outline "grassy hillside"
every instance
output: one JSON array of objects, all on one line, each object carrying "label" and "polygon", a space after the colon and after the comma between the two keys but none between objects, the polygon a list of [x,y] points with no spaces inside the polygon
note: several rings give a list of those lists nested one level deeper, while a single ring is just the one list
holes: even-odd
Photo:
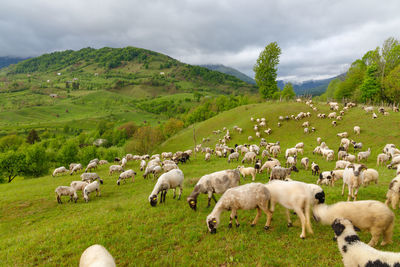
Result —
[{"label": "grassy hillside", "polygon": [[224,73],[237,77],[237,78],[250,84],[256,84],[255,80],[254,79],[239,71],[231,67],[225,66],[221,64],[209,64],[205,65],[199,65],[206,68]]},{"label": "grassy hillside", "polygon": [[[152,179],[144,180],[137,161],[127,165],[138,173],[134,183],[130,181],[118,187],[116,183],[117,175],[108,176],[108,166],[99,167],[98,172],[105,182],[101,197],[92,196],[89,203],[84,203],[81,196],[77,204],[66,203],[58,206],[53,189],[60,185],[69,185],[72,180],[80,180],[79,175],[67,175],[55,178],[49,176],[27,180],[17,179],[12,184],[0,184],[0,261],[6,266],[29,266],[33,265],[60,266],[76,265],[83,250],[94,243],[103,244],[115,258],[118,266],[139,265],[187,265],[294,266],[342,266],[341,259],[336,242],[332,242],[333,232],[330,227],[312,222],[314,233],[303,240],[299,238],[301,230],[297,216],[291,215],[295,227],[287,228],[284,210],[278,205],[274,214],[271,227],[268,231],[264,231],[265,218],[264,214],[255,228],[249,227],[256,211],[237,211],[241,227],[228,229],[229,212],[223,213],[217,235],[208,234],[205,221],[212,208],[206,208],[207,200],[205,195],[198,196],[198,212],[191,211],[185,200],[201,176],[214,171],[237,167],[240,163],[235,162],[228,164],[225,158],[220,159],[213,157],[210,162],[205,162],[203,153],[193,156],[190,162],[179,166],[185,174],[184,190],[181,201],[172,199],[172,191],[167,194],[166,203],[151,208],[147,199],[155,183]],[[311,154],[319,136],[336,152],[340,141],[336,133],[346,131],[350,133],[350,138],[363,142],[365,148],[371,147],[373,153],[366,164],[371,168],[376,168],[380,173],[379,184],[359,189],[359,200],[372,199],[384,201],[389,182],[395,175],[395,171],[376,166],[376,157],[386,143],[400,144],[400,114],[391,112],[389,116],[380,116],[375,120],[358,107],[350,110],[336,128],[331,127],[329,119],[317,119],[315,111],[308,120],[318,131],[304,135],[301,125],[305,120],[283,122],[282,128],[276,128],[278,115],[296,114],[301,111],[312,111],[302,103],[268,103],[242,106],[195,125],[197,143],[204,137],[210,137],[210,143],[205,145],[214,146],[216,140],[222,136],[213,135],[211,131],[229,127],[233,139],[228,145],[247,143],[247,135],[254,135],[250,117],[266,117],[268,127],[272,127],[272,134],[264,137],[271,142],[280,141],[283,152],[278,158],[284,164],[284,150],[301,141],[305,143],[304,155],[317,162],[324,171],[334,169],[335,162],[327,162],[317,155]],[[188,127],[161,145],[157,152],[183,150],[193,147],[193,129]],[[323,186],[328,204],[347,199],[340,194],[342,184],[340,180],[335,187]],[[318,179],[301,168],[299,173],[292,173],[292,179],[313,183]],[[379,249],[399,251],[400,226],[396,222],[393,237],[394,243]],[[353,136],[352,131],[354,125],[359,125],[362,131],[360,136]],[[235,124],[244,129],[243,135],[237,134],[231,129]],[[256,181],[264,183],[268,181],[265,174],[257,174]],[[369,242],[370,234],[363,231],[360,235],[361,240]],[[316,104],[321,112],[328,112],[328,107],[323,104]],[[399,209],[395,211],[398,222]]]}]

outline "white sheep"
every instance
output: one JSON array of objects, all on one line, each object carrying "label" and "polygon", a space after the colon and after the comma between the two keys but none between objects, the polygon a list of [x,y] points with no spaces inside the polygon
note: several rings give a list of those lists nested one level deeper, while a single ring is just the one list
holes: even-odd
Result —
[{"label": "white sheep", "polygon": [[343,177],[344,170],[333,170],[332,172],[331,170],[332,178],[332,186],[334,186],[334,183],[339,180],[344,178]]},{"label": "white sheep", "polygon": [[72,171],[75,166],[79,164],[77,163],[71,163],[69,166],[69,171]]},{"label": "white sheep", "polygon": [[96,244],[87,248],[82,254],[80,258],[79,267],[116,267],[115,261],[114,260],[112,256],[107,250],[107,249],[100,245]]},{"label": "white sheep", "polygon": [[319,165],[314,162],[313,161],[311,165],[312,175],[316,175],[320,173],[320,169]]},{"label": "white sheep", "polygon": [[59,167],[54,170],[52,174],[52,175],[54,178],[57,174],[62,173],[68,172],[68,170],[63,166],[61,167]]},{"label": "white sheep", "polygon": [[354,202],[357,198],[358,190],[362,183],[361,172],[363,169],[367,169],[366,165],[360,164],[349,164],[345,169],[343,175],[343,176],[342,197],[344,194],[344,189],[347,184],[348,188],[348,192],[349,190],[347,201],[349,201],[351,197],[352,198],[354,199]]},{"label": "white sheep", "polygon": [[55,189],[58,204],[62,204],[61,197],[62,196],[70,196],[70,202],[74,201],[76,204],[78,197],[76,191],[74,188],[67,186],[60,186]]},{"label": "white sheep", "polygon": [[162,168],[164,172],[167,172],[173,169],[178,169],[178,166],[174,163],[172,164],[163,164]]},{"label": "white sheep", "polygon": [[255,179],[256,173],[256,169],[254,167],[250,167],[238,166],[237,168],[243,177],[244,180],[246,176],[250,176],[252,177],[252,181],[256,180]]},{"label": "white sheep", "polygon": [[289,156],[297,156],[297,149],[295,148],[289,148],[288,149],[287,148],[285,152],[285,156],[286,160]]},{"label": "white sheep", "polygon": [[[265,185],[271,194],[271,205],[270,212],[274,212],[276,203],[278,203],[286,209],[286,215],[288,223],[288,227],[293,226],[290,218],[289,209],[294,210],[300,219],[302,228],[300,238],[306,238],[306,228],[309,233],[313,233],[310,220],[310,208],[317,203],[325,203],[325,194],[321,187],[313,184],[307,184],[302,182],[273,180]],[[269,224],[265,226],[269,226]]]},{"label": "white sheep", "polygon": [[115,172],[123,172],[124,170],[124,168],[122,166],[118,165],[111,165],[109,168],[109,175],[113,174]]},{"label": "white sheep", "polygon": [[377,157],[377,163],[378,167],[380,165],[382,165],[388,161],[389,161],[389,157],[388,155],[384,153],[380,153]]},{"label": "white sheep", "polygon": [[395,176],[397,177],[393,178],[389,186],[386,196],[387,199],[386,199],[385,203],[388,207],[390,203],[393,209],[396,209],[398,206],[400,195],[400,176]]},{"label": "white sheep", "polygon": [[370,156],[371,152],[371,150],[369,147],[368,150],[363,152],[359,152],[357,156],[357,160],[359,163],[362,159],[363,160],[367,161],[369,156]]},{"label": "white sheep", "polygon": [[369,168],[365,170],[361,173],[362,184],[363,182],[364,187],[368,186],[371,182],[375,182],[376,185],[378,183],[379,175],[378,171],[374,169]]},{"label": "white sheep", "polygon": [[99,165],[103,165],[108,164],[110,163],[106,160],[100,160],[98,164]]},{"label": "white sheep", "polygon": [[309,158],[307,157],[305,157],[301,159],[301,164],[304,168],[306,171],[308,168],[309,162]]},{"label": "white sheep", "polygon": [[100,183],[103,184],[103,180],[101,179],[100,178],[98,174],[96,173],[84,173],[80,176],[82,180],[82,181],[89,182],[89,183],[96,180],[99,180]]},{"label": "white sheep", "polygon": [[177,197],[176,196],[176,188],[179,187],[180,191],[179,193],[178,200],[180,199],[182,194],[183,188],[184,175],[182,171],[179,169],[174,169],[170,171],[161,175],[158,179],[148,199],[151,205],[151,206],[155,207],[157,204],[158,195],[161,191],[160,202],[161,203],[165,203],[165,199],[167,192],[169,189],[173,189],[174,193],[173,198]]},{"label": "white sheep", "polygon": [[205,156],[205,161],[209,161],[211,157],[211,153],[206,153]]},{"label": "white sheep", "polygon": [[333,221],[332,228],[335,233],[338,245],[339,250],[343,258],[342,260],[345,267],[362,266],[383,266],[387,267],[392,266],[398,266],[400,261],[400,253],[396,253],[377,250],[370,246],[360,241],[360,240],[356,232],[357,228],[353,226],[352,221],[342,218],[338,218]]},{"label": "white sheep", "polygon": [[356,159],[356,156],[351,154],[346,154],[348,155],[344,157],[344,160],[348,161],[352,163],[354,163]]},{"label": "white sheep", "polygon": [[161,166],[157,165],[148,165],[145,170],[144,174],[143,175],[144,178],[146,179],[149,174],[153,174],[153,177],[156,178],[158,177],[156,176],[162,172],[162,170]]},{"label": "white sheep", "polygon": [[303,132],[305,133],[303,134],[308,134],[309,132],[309,128],[305,127],[307,128],[304,128]]},{"label": "white sheep", "polygon": [[127,160],[124,156],[121,161],[121,167],[124,168],[125,168],[127,163]]},{"label": "white sheep", "polygon": [[289,156],[287,159],[286,163],[286,167],[288,167],[295,166],[297,163],[297,156],[291,157],[293,156]]},{"label": "white sheep", "polygon": [[338,160],[342,160],[343,159],[347,156],[347,152],[342,150],[338,152]]},{"label": "white sheep", "polygon": [[83,193],[83,191],[86,185],[90,184],[89,183],[85,181],[72,181],[70,185],[70,187],[71,187],[76,191],[82,191],[82,195]]},{"label": "white sheep", "polygon": [[211,198],[216,202],[218,201],[215,198],[214,193],[219,194],[223,194],[227,189],[238,186],[240,181],[240,173],[238,169],[233,170],[225,170],[216,172],[202,176],[195,186],[192,192],[188,198],[187,196],[187,201],[190,207],[195,211],[197,207],[197,198],[200,193],[208,194],[208,207],[210,206]]},{"label": "white sheep", "polygon": [[360,134],[361,130],[362,129],[358,126],[354,126],[354,128],[353,129],[355,134],[358,135]]},{"label": "white sheep", "polygon": [[337,136],[343,138],[347,138],[348,137],[348,133],[346,132],[341,132],[343,133],[338,133]]},{"label": "white sheep", "polygon": [[320,145],[322,141],[322,138],[320,137],[317,138],[317,143]]},{"label": "white sheep", "polygon": [[298,172],[298,170],[295,165],[289,168],[284,168],[279,166],[275,166],[277,167],[272,168],[269,180],[275,180],[275,179],[279,180],[283,180],[288,177],[290,177],[291,172],[293,171]]},{"label": "white sheep", "polygon": [[96,191],[96,196],[100,196],[100,185],[99,181],[95,180],[97,181],[95,181],[91,183],[86,186],[85,187],[83,191],[85,201],[88,202],[89,200],[89,194],[95,191]]},{"label": "white sheep", "polygon": [[228,189],[219,200],[211,213],[207,217],[206,221],[209,232],[215,234],[220,221],[220,216],[223,211],[231,211],[230,218],[229,228],[233,227],[232,226],[233,217],[236,222],[236,228],[240,225],[237,218],[237,210],[240,209],[244,210],[257,209],[257,213],[255,218],[250,225],[255,227],[261,215],[261,211],[264,211],[267,217],[267,221],[264,227],[265,230],[268,230],[272,216],[268,206],[269,205],[270,195],[269,191],[264,184],[258,183],[251,183]]},{"label": "white sheep", "polygon": [[75,165],[74,165],[70,173],[70,175],[71,175],[76,172],[78,172],[78,171],[83,169],[83,168],[81,164],[77,164]]},{"label": "white sheep", "polygon": [[229,164],[232,160],[236,159],[238,162],[239,157],[239,153],[238,152],[235,152],[231,153],[228,157],[228,162]]},{"label": "white sheep", "polygon": [[146,167],[147,164],[145,160],[141,160],[140,165],[140,171],[143,171]]},{"label": "white sheep", "polygon": [[382,234],[384,238],[381,245],[391,243],[394,221],[394,214],[384,203],[374,200],[362,200],[364,201],[342,202],[338,202],[332,205],[320,204],[322,205],[316,205],[313,209],[313,214],[315,219],[323,224],[328,225],[332,224],[335,218],[345,218],[351,220],[355,226],[362,230],[367,230],[371,233],[372,237],[368,245],[375,246],[378,242],[380,237]]},{"label": "white sheep", "polygon": [[337,162],[336,160],[335,169],[345,169],[350,163],[351,165],[351,162],[344,160],[338,160]]},{"label": "white sheep", "polygon": [[255,152],[247,152],[241,162],[241,163],[248,162],[254,163],[255,160],[257,155],[256,154]]},{"label": "white sheep", "polygon": [[267,173],[271,171],[275,166],[279,166],[281,165],[279,161],[279,160],[273,158],[269,158],[263,165],[260,170],[260,174],[261,173],[266,169],[267,171]]},{"label": "white sheep", "polygon": [[330,171],[323,171],[325,172],[321,172],[319,176],[319,180],[318,178],[317,182],[318,186],[320,184],[331,185],[332,187],[333,183],[332,174]]},{"label": "white sheep", "polygon": [[85,171],[85,173],[90,170],[91,171],[93,169],[97,169],[97,164],[98,166],[97,162],[94,161],[94,162],[89,163],[86,168]]},{"label": "white sheep", "polygon": [[134,177],[135,179],[136,172],[135,172],[131,169],[128,170],[123,172],[122,172],[119,177],[117,181],[117,185],[120,185],[120,181],[123,180],[124,180],[125,183],[127,178],[132,178],[132,182],[134,182]]}]

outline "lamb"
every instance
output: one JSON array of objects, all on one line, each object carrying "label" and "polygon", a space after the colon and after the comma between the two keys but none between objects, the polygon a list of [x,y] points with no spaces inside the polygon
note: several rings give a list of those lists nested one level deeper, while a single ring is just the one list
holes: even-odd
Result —
[{"label": "lamb", "polygon": [[286,159],[290,156],[297,156],[297,149],[295,148],[288,148],[290,149],[286,149],[285,153],[285,157]]},{"label": "lamb", "polygon": [[357,156],[357,161],[360,162],[362,160],[366,160],[367,162],[369,155],[370,157],[371,151],[371,150],[369,147],[368,150],[363,152],[359,152]]},{"label": "lamb", "polygon": [[210,153],[206,153],[205,156],[205,161],[209,161],[211,157],[211,154]]},{"label": "lamb", "polygon": [[314,162],[313,161],[311,165],[312,175],[316,175],[320,173],[320,169],[319,165]]},{"label": "lamb", "polygon": [[79,164],[77,163],[71,163],[69,166],[69,171],[72,171],[75,166]]},{"label": "lamb", "polygon": [[359,135],[361,131],[360,127],[358,126],[354,126],[354,133],[357,135]]},{"label": "lamb", "polygon": [[320,137],[317,138],[317,143],[320,145],[322,141],[322,138]]},{"label": "lamb", "polygon": [[243,177],[244,180],[246,176],[251,175],[252,177],[252,181],[256,180],[255,179],[256,173],[256,169],[253,167],[249,167],[245,168],[244,166],[238,166],[237,168]]},{"label": "lamb", "polygon": [[[362,183],[361,175],[361,171],[368,168],[365,165],[361,164],[349,164],[345,169],[343,175],[343,176],[342,197],[344,194],[344,189],[346,184],[347,184],[349,193],[348,192],[348,196],[347,201],[350,201],[350,198],[353,198],[355,202],[356,201],[359,188]],[[355,190],[354,194],[353,195],[353,190]]]},{"label": "lamb", "polygon": [[369,106],[367,107],[362,108],[367,112],[365,113],[371,112],[375,109],[371,106]]},{"label": "lamb", "polygon": [[270,153],[274,156],[272,157],[277,157],[277,156],[281,151],[281,149],[279,145],[274,145],[270,147]]},{"label": "lamb", "polygon": [[121,167],[124,168],[125,168],[127,163],[127,160],[124,156],[121,161]]},{"label": "lamb", "polygon": [[385,203],[388,207],[390,203],[392,207],[392,209],[396,209],[398,206],[400,194],[400,176],[396,176],[391,182],[388,189],[386,196],[387,199],[386,199]]},{"label": "lamb", "polygon": [[162,168],[158,165],[151,165],[147,167],[146,166],[145,173],[144,171],[143,177],[146,179],[149,174],[153,174],[153,177],[156,178],[157,178],[157,174],[161,173],[162,172]]},{"label": "lamb", "polygon": [[140,171],[143,171],[146,167],[147,164],[145,160],[141,160],[140,165]]},{"label": "lamb", "polygon": [[287,159],[286,163],[286,167],[288,167],[295,166],[297,163],[297,156],[291,157],[290,155]]},{"label": "lamb", "polygon": [[332,123],[331,123],[333,127],[336,127],[337,126],[337,122],[336,121],[332,121]]},{"label": "lamb", "polygon": [[308,134],[309,132],[309,128],[305,127],[307,128],[304,128],[303,132],[305,133],[303,134]]},{"label": "lamb", "polygon": [[263,150],[262,153],[261,157],[262,155],[262,159],[264,159],[264,158],[269,156],[269,152],[267,150]]},{"label": "lamb", "polygon": [[61,196],[70,196],[70,202],[74,201],[76,204],[78,197],[76,191],[74,188],[67,186],[60,186],[55,189],[55,192],[57,196],[57,202],[62,205]]},{"label": "lamb", "polygon": [[86,185],[90,184],[89,183],[84,181],[72,181],[70,185],[70,187],[71,187],[76,191],[82,191],[83,194],[83,191]]},{"label": "lamb", "polygon": [[351,154],[346,154],[348,155],[344,157],[345,162],[346,161],[350,161],[348,162],[354,163],[356,159],[356,156]]},{"label": "lamb", "polygon": [[320,172],[319,179],[317,181],[317,185],[321,184],[332,185],[333,185],[332,173],[329,171],[325,171],[321,173]]},{"label": "lamb", "polygon": [[161,175],[158,179],[156,184],[155,185],[153,190],[148,198],[151,206],[155,207],[157,204],[158,195],[161,191],[160,202],[161,203],[165,203],[165,199],[167,192],[169,189],[173,189],[174,193],[173,198],[177,197],[176,196],[176,188],[179,187],[180,191],[179,193],[178,200],[180,200],[182,194],[183,188],[184,175],[182,171],[179,169],[174,169],[170,171]]},{"label": "lamb", "polygon": [[260,170],[260,174],[261,173],[266,169],[267,169],[267,173],[272,170],[275,166],[280,166],[280,164],[279,160],[275,159],[268,159],[263,165]]},{"label": "lamb", "polygon": [[[286,209],[286,214],[289,228],[293,225],[290,219],[289,209],[294,210],[300,219],[302,228],[300,238],[306,238],[306,228],[309,233],[313,233],[310,220],[310,207],[316,204],[325,202],[325,194],[321,187],[317,185],[294,181],[285,181],[273,180],[266,184],[265,186],[269,191],[271,195],[271,206],[270,210],[273,214],[275,208],[275,204],[278,203]],[[268,223],[266,226],[270,226]]]},{"label": "lamb", "polygon": [[96,196],[100,196],[100,185],[99,181],[95,180],[97,181],[95,181],[91,183],[86,186],[85,187],[83,191],[85,201],[88,202],[89,200],[89,194],[95,191],[96,191]]},{"label": "lamb", "polygon": [[339,151],[338,154],[338,160],[342,160],[343,159],[348,155],[346,151]]},{"label": "lamb", "polygon": [[269,180],[275,180],[275,179],[279,180],[283,180],[287,177],[290,177],[291,172],[293,171],[298,172],[298,170],[295,165],[289,168],[284,168],[279,166],[275,166],[277,167],[272,168]]},{"label": "lamb", "polygon": [[91,160],[90,159],[89,164],[95,162],[97,165],[99,163],[99,159],[97,158]]},{"label": "lamb", "polygon": [[59,167],[54,170],[52,174],[52,175],[54,178],[57,174],[62,173],[68,172],[68,170],[63,166],[61,167]]},{"label": "lamb", "polygon": [[271,195],[269,191],[264,184],[258,183],[251,183],[228,189],[219,200],[211,213],[207,217],[206,221],[209,232],[215,234],[220,221],[220,216],[222,212],[231,210],[229,228],[231,228],[233,218],[235,218],[236,223],[236,227],[239,227],[237,216],[237,210],[240,209],[246,210],[257,209],[257,213],[256,216],[251,224],[252,227],[256,225],[261,215],[261,211],[264,211],[267,217],[267,221],[264,227],[265,230],[268,230],[272,218],[272,214],[268,207]]},{"label": "lamb", "polygon": [[109,168],[109,175],[113,174],[115,172],[123,172],[124,170],[124,168],[122,166],[118,165],[111,165]]},{"label": "lamb", "polygon": [[313,213],[315,220],[327,225],[332,224],[336,218],[345,218],[352,221],[356,227],[362,230],[368,230],[371,234],[372,237],[369,243],[370,246],[375,246],[378,242],[381,235],[384,237],[381,246],[392,242],[392,235],[394,223],[394,214],[384,203],[374,200],[362,200],[364,201],[344,202],[338,202],[332,205],[320,204],[322,205],[316,205],[313,209]]},{"label": "lamb", "polygon": [[240,174],[239,170],[235,169],[236,170],[225,170],[205,175],[202,177],[200,179],[195,186],[193,191],[187,199],[189,206],[195,211],[197,207],[197,198],[200,193],[208,194],[208,207],[210,206],[211,198],[213,198],[215,202],[217,202],[215,198],[214,193],[219,194],[223,194],[227,189],[238,186],[240,181]]},{"label": "lamb", "polygon": [[309,162],[309,158],[307,157],[305,157],[301,159],[301,164],[304,168],[306,171],[308,168]]},{"label": "lamb", "polygon": [[256,153],[252,152],[247,152],[241,162],[242,163],[251,161],[253,164],[256,158]]},{"label": "lamb", "polygon": [[377,118],[377,114],[375,112],[372,114],[372,118],[375,119]]},{"label": "lamb", "polygon": [[75,165],[74,165],[70,173],[70,175],[71,175],[76,172],[78,172],[78,171],[83,169],[83,168],[81,164],[77,164]]},{"label": "lamb", "polygon": [[107,249],[100,245],[96,244],[87,248],[82,254],[80,258],[79,267],[116,267],[115,261],[114,260],[112,256],[107,250]]},{"label": "lamb", "polygon": [[362,143],[361,142],[357,143],[355,141],[351,141],[352,144],[354,149],[354,153],[355,152],[357,151],[355,150],[362,149]]},{"label": "lamb", "polygon": [[361,173],[361,177],[363,184],[364,187],[368,186],[371,182],[375,182],[376,185],[378,182],[379,175],[378,171],[374,169],[368,168]]},{"label": "lamb", "polygon": [[351,165],[351,162],[343,160],[338,160],[336,163],[335,169],[342,169],[346,168],[350,163]]},{"label": "lamb", "polygon": [[298,143],[295,145],[296,150],[297,149],[304,148],[304,143],[302,142]]},{"label": "lamb", "polygon": [[347,138],[348,137],[348,133],[346,132],[341,132],[343,133],[338,133],[337,136],[343,138]]},{"label": "lamb", "polygon": [[396,253],[377,250],[370,246],[360,241],[360,240],[356,232],[357,227],[353,226],[352,222],[350,220],[342,218],[336,218],[332,224],[332,229],[334,230],[338,244],[339,250],[343,258],[342,260],[345,267],[362,266],[400,266],[400,253]]},{"label": "lamb", "polygon": [[103,165],[108,164],[110,163],[106,160],[100,160],[98,164],[99,165]]},{"label": "lamb", "polygon": [[103,180],[101,179],[100,178],[98,174],[96,173],[83,173],[81,176],[82,181],[85,181],[90,183],[91,182],[97,180],[99,180],[100,183],[103,184]]},{"label": "lamb", "polygon": [[254,167],[256,172],[256,173],[260,173],[260,170],[262,166],[262,163],[260,159],[257,159]]},{"label": "lamb", "polygon": [[85,170],[85,174],[88,170],[97,169],[97,163],[96,162],[92,162],[88,164]]},{"label": "lamb", "polygon": [[135,179],[136,172],[135,172],[131,169],[128,170],[121,173],[117,181],[117,185],[120,185],[120,181],[123,180],[126,182],[126,179],[131,178],[132,178],[132,182],[134,182],[134,177]]},{"label": "lamb", "polygon": [[328,118],[332,119],[336,118],[337,115],[336,112],[333,112],[328,114]]}]

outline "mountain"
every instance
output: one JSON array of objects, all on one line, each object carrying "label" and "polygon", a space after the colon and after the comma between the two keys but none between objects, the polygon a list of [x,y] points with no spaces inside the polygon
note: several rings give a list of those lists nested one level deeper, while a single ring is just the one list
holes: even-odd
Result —
[{"label": "mountain", "polygon": [[234,76],[243,81],[250,84],[256,84],[255,80],[243,73],[231,67],[228,67],[221,64],[207,64],[205,65],[199,65],[201,66],[214,71],[218,71],[226,74]]},{"label": "mountain", "polygon": [[[337,78],[343,80],[344,80],[346,73],[342,73],[344,74],[337,75],[337,76],[326,79],[316,80],[310,80],[299,83],[293,83],[293,87],[296,94],[297,95],[308,95],[317,96],[323,94],[326,90],[329,84],[332,80]],[[286,83],[282,80],[278,80],[278,86],[281,90],[282,89]]]},{"label": "mountain", "polygon": [[27,58],[11,57],[0,57],[0,68],[8,67],[9,65],[14,64],[15,64],[26,59]]}]

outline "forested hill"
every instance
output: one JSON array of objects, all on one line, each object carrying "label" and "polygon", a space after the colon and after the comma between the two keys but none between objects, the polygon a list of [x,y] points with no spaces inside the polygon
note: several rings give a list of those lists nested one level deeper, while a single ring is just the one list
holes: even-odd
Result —
[{"label": "forested hill", "polygon": [[8,66],[12,64],[15,64],[26,59],[27,58],[11,57],[0,57],[0,68],[3,68]]},{"label": "forested hill", "polygon": [[250,84],[256,84],[255,80],[243,73],[231,67],[228,67],[221,64],[207,64],[205,65],[199,65],[206,68],[207,68],[211,70],[217,71],[234,76],[241,80]]}]

